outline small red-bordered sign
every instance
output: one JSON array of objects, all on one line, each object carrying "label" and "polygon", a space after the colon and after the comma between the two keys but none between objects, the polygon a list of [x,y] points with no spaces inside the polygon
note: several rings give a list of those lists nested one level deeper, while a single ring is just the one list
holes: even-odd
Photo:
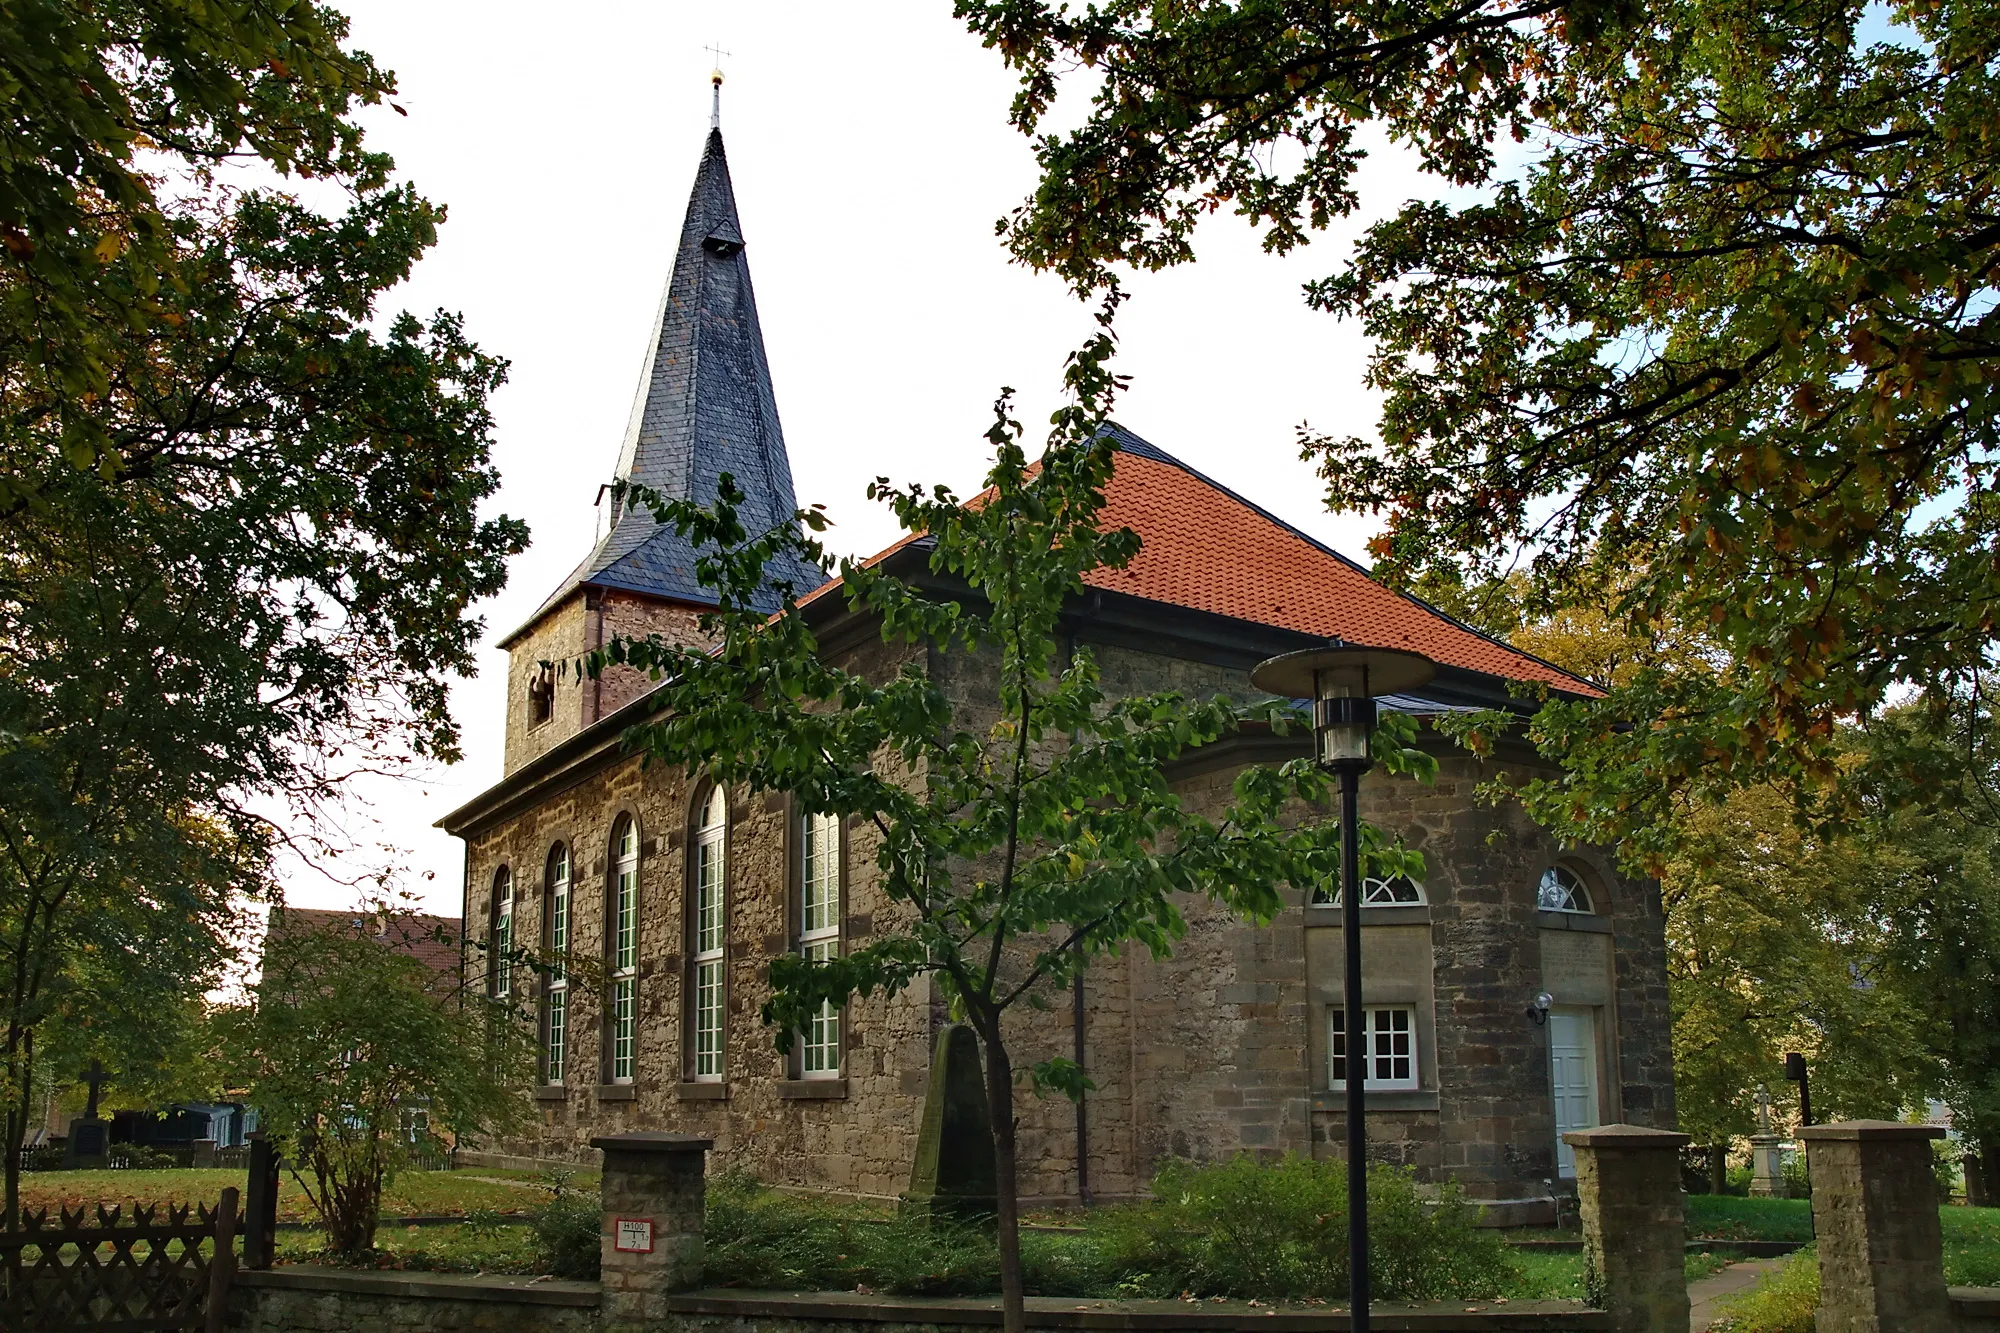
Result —
[{"label": "small red-bordered sign", "polygon": [[653,1220],[648,1218],[614,1218],[614,1249],[619,1252],[650,1253],[654,1251]]}]

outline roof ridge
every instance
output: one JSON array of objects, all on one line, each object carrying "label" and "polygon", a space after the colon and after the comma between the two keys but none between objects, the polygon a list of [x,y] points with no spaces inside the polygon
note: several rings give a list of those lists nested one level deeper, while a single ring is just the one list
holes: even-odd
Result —
[{"label": "roof ridge", "polygon": [[1392,595],[1404,599],[1453,626],[1595,690],[1599,687],[1573,672],[1514,645],[1464,621],[1419,596],[1376,579],[1369,568],[1197,468],[1113,420],[1107,419],[1099,433],[1110,435],[1119,449],[1141,457],[1153,456],[1156,460],[1177,468],[1328,555]]}]

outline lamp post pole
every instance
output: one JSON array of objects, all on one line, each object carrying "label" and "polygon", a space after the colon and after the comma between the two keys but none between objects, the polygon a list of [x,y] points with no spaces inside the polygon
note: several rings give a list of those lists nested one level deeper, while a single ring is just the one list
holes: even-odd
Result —
[{"label": "lamp post pole", "polygon": [[1349,1250],[1351,1329],[1356,1333],[1368,1333],[1370,1322],[1370,1294],[1368,1252],[1365,1093],[1367,1062],[1365,1011],[1363,1007],[1361,942],[1361,897],[1358,838],[1358,791],[1363,765],[1351,761],[1337,764],[1340,788],[1343,969],[1346,1076],[1345,1084],[1346,1156],[1348,1167]]},{"label": "lamp post pole", "polygon": [[1336,638],[1325,647],[1290,653],[1262,662],[1250,675],[1254,687],[1285,698],[1312,700],[1316,764],[1338,776],[1340,795],[1344,1057],[1351,1331],[1367,1333],[1370,1327],[1370,1289],[1367,1190],[1366,1082],[1369,1062],[1362,968],[1361,933],[1363,888],[1360,867],[1358,797],[1360,778],[1371,767],[1377,696],[1399,694],[1429,682],[1436,668],[1429,659],[1411,652],[1346,644]]}]

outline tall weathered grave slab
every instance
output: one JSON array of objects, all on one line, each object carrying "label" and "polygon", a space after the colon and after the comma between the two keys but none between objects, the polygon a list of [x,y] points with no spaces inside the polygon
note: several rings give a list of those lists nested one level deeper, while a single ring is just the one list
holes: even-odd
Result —
[{"label": "tall weathered grave slab", "polygon": [[996,1210],[997,1183],[992,1128],[977,1038],[969,1027],[956,1024],[940,1032],[933,1057],[907,1202],[936,1214],[961,1219],[989,1216]]}]

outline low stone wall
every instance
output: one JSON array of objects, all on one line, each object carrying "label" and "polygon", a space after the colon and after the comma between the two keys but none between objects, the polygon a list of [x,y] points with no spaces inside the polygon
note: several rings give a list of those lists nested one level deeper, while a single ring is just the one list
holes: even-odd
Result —
[{"label": "low stone wall", "polygon": [[[983,1333],[1002,1324],[997,1300],[914,1298],[852,1293],[746,1293],[708,1290],[666,1296],[666,1314],[652,1327],[673,1333]],[[1037,1330],[1150,1330],[1156,1333],[1339,1333],[1350,1326],[1345,1314],[1332,1307],[1250,1305],[1246,1302],[1195,1302],[1029,1298],[1026,1325]],[[1370,1326],[1381,1333],[1564,1333],[1614,1329],[1609,1314],[1566,1301],[1468,1302],[1374,1306]]]},{"label": "low stone wall", "polygon": [[[230,1327],[242,1333],[400,1333],[404,1330],[477,1333],[600,1333],[598,1284],[506,1277],[362,1272],[302,1265],[238,1274],[231,1298]],[[647,1323],[656,1333],[985,1333],[1001,1324],[998,1302],[991,1299],[930,1299],[844,1293],[753,1293],[707,1290],[666,1296],[663,1314]],[[1236,1302],[1083,1301],[1039,1298],[1028,1301],[1028,1326],[1038,1330],[1150,1330],[1157,1333],[1338,1333],[1348,1327],[1347,1317],[1326,1307],[1276,1307]],[[1376,1307],[1371,1324],[1380,1333],[1580,1333],[1613,1329],[1609,1315],[1569,1302],[1475,1302]]]},{"label": "low stone wall", "polygon": [[231,1291],[230,1326],[246,1333],[401,1333],[405,1330],[465,1331],[469,1333],[597,1333],[601,1290],[593,1283],[506,1277],[370,1272],[297,1265],[262,1271],[237,1271]]},{"label": "low stone wall", "polygon": [[1951,1287],[1948,1294],[1956,1333],[2000,1333],[2000,1288]]}]

